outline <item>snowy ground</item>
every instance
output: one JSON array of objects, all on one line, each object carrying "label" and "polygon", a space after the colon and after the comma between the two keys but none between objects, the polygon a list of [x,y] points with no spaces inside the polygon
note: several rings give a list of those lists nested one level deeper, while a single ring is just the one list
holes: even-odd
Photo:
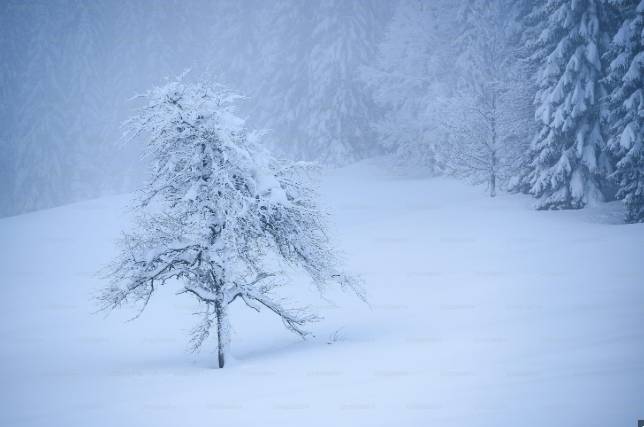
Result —
[{"label": "snowy ground", "polygon": [[234,362],[223,370],[217,370],[212,346],[195,355],[187,352],[186,330],[193,324],[191,299],[172,296],[172,289],[155,297],[139,321],[125,322],[131,313],[95,314],[90,296],[104,283],[94,274],[113,254],[113,241],[126,222],[125,197],[106,198],[0,220],[0,346],[0,426],[189,426],[193,425],[318,426],[635,426],[637,417],[644,418],[644,225],[620,225],[621,208],[617,203],[578,212],[534,212],[527,197],[503,195],[491,201],[481,189],[450,180],[395,178],[365,163],[333,172],[324,181],[323,192],[332,211],[339,240],[353,271],[361,272],[370,296],[371,308],[348,296],[332,295],[337,306],[320,301],[317,308],[327,319],[312,328],[318,337],[305,343],[284,331],[278,320],[241,309],[232,311]]}]

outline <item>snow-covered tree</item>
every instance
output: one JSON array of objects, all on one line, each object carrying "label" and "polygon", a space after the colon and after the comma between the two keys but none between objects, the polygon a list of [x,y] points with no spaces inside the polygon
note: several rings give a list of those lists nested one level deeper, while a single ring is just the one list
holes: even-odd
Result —
[{"label": "snow-covered tree", "polygon": [[622,23],[613,39],[610,52],[612,59],[609,68],[609,81],[612,87],[612,91],[609,97],[610,106],[609,125],[610,138],[608,142],[609,147],[617,159],[615,175],[618,185],[617,198],[623,199],[627,210],[626,222],[644,222],[644,0],[608,0],[617,10]]},{"label": "snow-covered tree", "polygon": [[371,124],[375,115],[375,107],[359,76],[360,67],[368,63],[375,54],[378,40],[386,19],[387,1],[327,0],[312,2],[297,0],[280,0],[266,3],[264,7],[250,12],[256,16],[255,31],[259,30],[261,39],[256,45],[257,66],[252,77],[253,123],[262,128],[272,129],[268,136],[278,150],[295,159],[313,160],[332,165],[341,165],[363,158],[378,151]]},{"label": "snow-covered tree", "polygon": [[319,4],[319,10],[316,25],[311,35],[312,45],[309,64],[311,87],[312,91],[309,98],[312,113],[303,121],[302,126],[310,132],[308,158],[319,158],[315,153],[322,153],[321,160],[334,164],[343,164],[363,158],[375,152],[376,145],[371,127],[374,107],[359,77],[359,69],[374,56],[381,24],[378,5],[382,6],[383,1],[370,1],[323,0]]},{"label": "snow-covered tree", "polygon": [[399,2],[384,39],[379,48],[376,64],[366,69],[364,75],[378,105],[386,112],[375,126],[383,144],[395,153],[398,159],[405,164],[423,168],[433,174],[450,173],[489,183],[491,195],[495,193],[498,179],[506,180],[514,172],[518,154],[524,147],[530,127],[526,124],[530,108],[529,98],[530,84],[520,75],[524,72],[516,52],[518,31],[514,25],[525,3],[502,0],[487,1],[473,0],[424,2],[412,0]]},{"label": "snow-covered tree", "polygon": [[440,0],[429,2],[414,0],[400,0],[397,4],[383,40],[379,45],[376,60],[363,70],[362,77],[367,84],[377,105],[384,113],[379,115],[374,125],[380,143],[386,150],[394,153],[399,162],[407,166],[419,167],[435,174],[442,172],[440,155],[437,150],[437,145],[445,140],[445,135],[438,126],[437,117],[431,107],[439,96],[455,83],[452,70],[453,60],[445,41],[453,39],[458,32],[453,18],[455,7],[453,1]]},{"label": "snow-covered tree", "polygon": [[527,148],[528,114],[530,84],[523,76],[524,69],[516,52],[514,31],[510,24],[514,23],[515,13],[511,3],[505,0],[484,1],[480,0],[469,0],[462,6],[460,22],[463,32],[456,41],[456,51],[460,53],[457,62],[458,80],[455,91],[442,103],[437,103],[436,114],[441,116],[440,122],[449,136],[446,146],[448,152],[446,159],[447,169],[456,174],[468,176],[476,182],[486,182],[490,196],[495,197],[498,185],[505,183],[516,173],[521,163],[521,157]]},{"label": "snow-covered tree", "polygon": [[229,334],[228,305],[238,300],[257,311],[264,308],[279,316],[286,328],[301,336],[308,335],[304,325],[317,318],[303,309],[290,307],[274,293],[284,281],[289,267],[305,272],[320,289],[333,282],[360,292],[355,280],[339,271],[335,253],[329,242],[323,217],[316,203],[315,193],[304,178],[305,165],[279,162],[266,153],[257,140],[257,134],[249,134],[233,109],[235,95],[220,87],[205,83],[186,83],[179,79],[146,93],[144,107],[128,123],[128,133],[131,138],[146,137],[147,152],[153,162],[152,176],[143,189],[139,202],[136,229],[123,237],[120,254],[111,271],[112,283],[99,298],[105,308],[112,309],[127,303],[140,303],[143,311],[157,287],[178,280],[182,286],[181,293],[193,295],[204,306],[203,321],[195,328],[191,343],[197,349],[214,328],[217,335],[219,368],[224,366]]},{"label": "snow-covered tree", "polygon": [[532,13],[532,20],[543,23],[543,28],[534,44],[535,52],[532,57],[539,65],[537,76],[538,91],[535,97],[536,117],[539,128],[531,148],[530,170],[527,177],[531,194],[538,198],[537,209],[558,209],[581,208],[588,204],[605,198],[607,190],[603,180],[610,172],[610,160],[607,155],[601,120],[602,116],[601,101],[606,94],[602,84],[603,72],[602,56],[607,46],[605,23],[604,4],[601,0],[547,0],[536,4]]}]

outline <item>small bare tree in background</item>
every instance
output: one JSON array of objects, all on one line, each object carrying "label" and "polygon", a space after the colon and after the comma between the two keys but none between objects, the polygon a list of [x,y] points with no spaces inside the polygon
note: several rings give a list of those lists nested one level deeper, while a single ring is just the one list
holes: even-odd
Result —
[{"label": "small bare tree in background", "polygon": [[317,205],[315,193],[307,182],[307,164],[281,162],[271,157],[244,128],[242,120],[234,114],[233,105],[236,96],[221,87],[205,83],[189,84],[180,79],[150,91],[144,97],[146,104],[126,127],[131,138],[144,137],[147,142],[147,153],[153,161],[151,177],[143,189],[136,207],[137,227],[122,238],[120,256],[114,261],[110,276],[113,283],[99,296],[104,309],[114,309],[126,303],[139,303],[142,311],[157,288],[170,283],[181,283],[179,294],[193,295],[204,307],[202,322],[194,329],[191,343],[196,350],[215,329],[218,341],[218,367],[224,367],[229,334],[228,305],[239,300],[253,310],[267,309],[279,317],[287,329],[303,337],[308,335],[304,325],[318,318],[302,308],[291,307],[274,292],[286,279],[283,267],[305,271],[321,292],[326,284],[333,282],[361,294],[355,280],[340,272],[334,251],[329,242],[323,217]]},{"label": "small bare tree in background", "polygon": [[451,95],[439,100],[429,108],[436,110],[434,114],[441,118],[440,125],[448,136],[444,146],[447,170],[453,174],[468,177],[477,183],[487,183],[490,196],[495,197],[500,183],[504,183],[518,174],[517,168],[521,168],[521,160],[529,146],[529,134],[531,118],[529,84],[516,50],[516,36],[508,25],[513,9],[506,0],[485,1],[473,0],[464,5],[461,20],[466,29],[457,41],[461,53],[456,63],[459,74],[458,85]]}]

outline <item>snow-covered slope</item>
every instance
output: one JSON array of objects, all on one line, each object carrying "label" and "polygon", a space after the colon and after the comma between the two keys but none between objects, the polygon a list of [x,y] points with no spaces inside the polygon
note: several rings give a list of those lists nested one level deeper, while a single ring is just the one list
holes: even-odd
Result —
[{"label": "snow-covered slope", "polygon": [[620,225],[621,206],[614,204],[577,212],[535,212],[525,197],[503,195],[492,201],[479,189],[451,180],[402,178],[388,175],[369,162],[332,172],[323,181],[323,194],[333,215],[338,240],[352,269],[362,274],[370,297],[370,308],[348,295],[329,295],[332,301],[313,302],[327,320],[313,326],[317,338],[304,343],[284,330],[277,319],[240,309],[232,312],[234,364],[217,371],[212,346],[195,355],[188,353],[186,332],[194,322],[192,300],[174,296],[171,288],[157,296],[137,321],[125,322],[133,313],[97,314],[90,298],[104,283],[96,273],[114,254],[114,240],[127,222],[126,197],[106,198],[0,220],[0,344],[0,426],[190,426],[194,425],[367,426],[377,425],[506,426],[634,425],[644,414],[644,225]]}]

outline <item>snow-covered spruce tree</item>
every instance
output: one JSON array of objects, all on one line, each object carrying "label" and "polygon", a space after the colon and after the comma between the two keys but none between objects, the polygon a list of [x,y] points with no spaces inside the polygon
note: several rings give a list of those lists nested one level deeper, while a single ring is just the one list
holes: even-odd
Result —
[{"label": "snow-covered spruce tree", "polygon": [[517,170],[527,146],[524,142],[528,137],[525,130],[529,130],[530,85],[522,76],[523,67],[514,46],[514,33],[510,25],[514,20],[515,11],[510,0],[469,0],[464,4],[460,14],[460,27],[464,29],[456,42],[456,48],[459,53],[457,64],[458,81],[455,90],[439,106],[436,114],[441,116],[441,125],[451,137],[446,145],[446,169],[451,173],[468,177],[475,182],[486,183],[491,197],[495,196],[499,185],[506,183]]},{"label": "snow-covered spruce tree", "polygon": [[644,222],[644,0],[608,0],[616,8],[622,21],[619,29],[613,39],[610,52],[612,59],[609,68],[609,80],[612,90],[609,97],[610,107],[609,121],[610,125],[610,138],[608,142],[609,147],[617,159],[615,175],[618,185],[617,198],[623,199],[626,207],[626,222]]},{"label": "snow-covered spruce tree", "polygon": [[531,161],[527,179],[530,185],[530,193],[538,199],[537,209],[558,209],[581,208],[594,201],[604,199],[607,191],[604,182],[611,169],[610,161],[607,155],[601,121],[601,101],[605,94],[602,83],[603,73],[602,56],[609,42],[605,35],[603,2],[599,0],[548,0],[536,4],[532,14],[532,20],[544,22],[542,30],[534,46],[535,52],[532,57],[539,65],[537,76],[538,91],[535,97],[536,117],[539,128],[531,148]]},{"label": "snow-covered spruce tree", "polygon": [[110,273],[112,284],[98,297],[105,309],[114,309],[125,303],[140,303],[142,312],[157,288],[169,282],[179,282],[182,287],[179,293],[193,295],[205,308],[202,322],[194,329],[191,344],[197,349],[214,329],[218,339],[218,365],[223,368],[229,336],[227,305],[240,300],[254,310],[267,309],[279,316],[286,328],[303,337],[307,335],[305,325],[317,317],[303,309],[289,307],[275,295],[275,288],[284,282],[286,276],[279,272],[289,267],[303,270],[322,291],[327,283],[334,282],[361,294],[355,280],[338,270],[336,256],[328,241],[323,218],[316,204],[314,191],[307,185],[304,173],[307,165],[279,162],[267,154],[234,114],[233,105],[236,96],[221,87],[205,83],[185,83],[180,79],[149,91],[144,97],[147,103],[127,125],[129,137],[146,137],[148,154],[153,161],[151,177],[143,189],[137,208],[137,228],[122,238],[120,256],[115,260]]},{"label": "snow-covered spruce tree", "polygon": [[[358,74],[359,68],[369,62],[375,53],[380,32],[388,16],[389,2],[385,0],[362,1],[358,0],[324,0],[312,2],[297,0],[276,0],[271,2],[258,2],[261,6],[247,12],[256,19],[252,30],[258,39],[252,60],[258,64],[249,77],[247,86],[254,101],[251,116],[257,127],[271,129],[271,133],[267,136],[277,150],[292,158],[317,161],[330,165],[340,165],[362,159],[378,151],[371,125],[377,111]],[[254,38],[244,30],[243,39]]]},{"label": "snow-covered spruce tree", "polygon": [[387,114],[380,114],[374,125],[380,143],[386,151],[392,152],[398,161],[406,167],[415,166],[436,175],[442,173],[442,160],[436,146],[445,140],[445,135],[439,127],[436,112],[427,106],[433,106],[437,97],[444,94],[446,88],[453,87],[453,54],[444,40],[452,40],[459,31],[453,20],[455,4],[452,0],[439,0],[428,2],[413,0],[400,0],[397,4],[382,41],[379,45],[376,60],[368,67],[364,67],[362,75],[378,107]]},{"label": "snow-covered spruce tree", "polygon": [[[517,0],[513,2],[514,13],[513,22],[509,24],[512,32],[511,40],[515,48],[515,54],[519,61],[518,66],[521,70],[520,75],[524,82],[526,91],[529,97],[529,105],[525,107],[525,120],[521,123],[525,126],[523,154],[517,160],[517,166],[507,184],[508,192],[530,194],[531,184],[530,172],[533,170],[532,166],[533,154],[531,150],[531,145],[538,131],[539,127],[535,118],[535,95],[538,89],[537,76],[539,68],[542,64],[535,60],[536,41],[547,24],[547,20],[537,12],[537,3],[533,0]],[[548,0],[539,0],[541,6]]]},{"label": "snow-covered spruce tree", "polygon": [[310,80],[309,86],[311,90],[307,98],[309,113],[302,124],[309,135],[309,151],[304,158],[317,159],[329,164],[343,164],[362,159],[377,152],[371,125],[374,115],[374,108],[372,101],[359,77],[359,68],[369,62],[375,54],[379,32],[383,24],[381,11],[386,8],[387,2],[382,0],[370,1],[325,0],[318,2],[316,24],[311,33],[311,47],[309,60]]}]

